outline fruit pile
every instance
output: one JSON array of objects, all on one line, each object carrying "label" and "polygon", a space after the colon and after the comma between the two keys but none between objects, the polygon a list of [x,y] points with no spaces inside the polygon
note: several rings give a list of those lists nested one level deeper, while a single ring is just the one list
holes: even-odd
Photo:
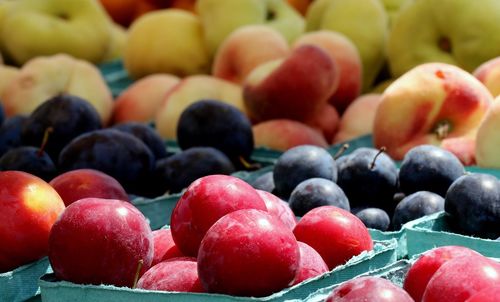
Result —
[{"label": "fruit pile", "polygon": [[[68,281],[83,286],[90,284],[173,292],[211,293],[248,297],[265,297],[317,278],[375,251],[374,228],[384,235],[404,232],[409,221],[442,211],[453,232],[490,241],[500,238],[500,181],[480,168],[499,168],[500,82],[500,6],[498,0],[483,0],[481,5],[469,0],[442,1],[439,7],[430,0],[44,0],[0,1],[0,242],[0,276],[15,273],[17,269],[46,257],[57,281]],[[500,268],[496,262],[466,248],[451,246],[430,251],[414,261],[401,288],[383,279],[368,277],[353,279],[337,287],[325,301],[442,301],[484,301],[498,293]],[[134,204],[135,197],[153,198],[175,193],[179,197],[168,226],[152,231],[148,218]],[[257,146],[278,152],[270,171],[247,183],[233,173],[261,168],[252,156]],[[370,133],[373,144],[331,155],[328,146],[342,142]],[[118,79],[127,83],[117,92],[111,84]],[[106,72],[108,62],[122,69]],[[478,165],[479,173],[466,172],[471,165]],[[167,147],[167,139],[179,148]]]}]

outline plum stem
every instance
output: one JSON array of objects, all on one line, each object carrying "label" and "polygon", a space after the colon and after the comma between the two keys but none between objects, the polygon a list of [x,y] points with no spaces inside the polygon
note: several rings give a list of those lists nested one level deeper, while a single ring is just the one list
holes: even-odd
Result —
[{"label": "plum stem", "polygon": [[140,273],[141,271],[144,263],[143,259],[140,259],[138,262],[136,273],[134,279],[132,288],[136,288],[139,279]]},{"label": "plum stem", "polygon": [[342,145],[340,149],[336,152],[334,156],[333,155],[334,160],[336,160],[345,153],[346,150],[350,147],[348,143],[346,143]]},{"label": "plum stem", "polygon": [[386,151],[386,147],[384,146],[382,147],[381,147],[377,154],[374,157],[370,165],[370,170],[374,169],[375,165],[375,163],[377,159],[380,155]]},{"label": "plum stem", "polygon": [[240,162],[246,170],[256,170],[262,167],[261,166],[261,165],[257,163],[251,163],[244,158],[243,156],[239,156],[238,158]]},{"label": "plum stem", "polygon": [[42,156],[48,142],[49,135],[53,132],[53,127],[49,127],[45,129],[44,134],[42,141],[42,143],[37,153],[37,156],[40,157]]}]

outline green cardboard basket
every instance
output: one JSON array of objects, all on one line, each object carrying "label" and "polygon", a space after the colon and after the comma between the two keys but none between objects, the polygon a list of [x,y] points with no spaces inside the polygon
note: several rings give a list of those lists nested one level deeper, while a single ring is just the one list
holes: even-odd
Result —
[{"label": "green cardboard basket", "polygon": [[457,245],[467,247],[477,251],[485,256],[493,258],[500,258],[500,241],[485,239],[469,236],[459,234],[454,232],[453,228],[448,221],[448,215],[444,212],[441,212],[429,215],[410,222],[406,224],[406,237],[408,256],[411,257],[422,253],[435,247],[447,245]]},{"label": "green cardboard basket", "polygon": [[182,193],[172,194],[173,195],[161,196],[153,199],[143,198],[137,198],[132,200],[132,204],[146,217],[152,230],[160,229],[162,226],[170,224],[171,215],[174,208],[177,202],[182,195]]},{"label": "green cardboard basket", "polygon": [[140,301],[145,302],[174,301],[178,302],[189,301],[285,301],[296,299],[304,299],[311,293],[319,289],[348,280],[363,273],[384,267],[396,261],[397,240],[393,239],[388,241],[376,241],[373,251],[363,253],[351,259],[345,264],[336,268],[331,271],[266,297],[240,297],[218,294],[170,292],[152,291],[102,285],[81,285],[57,280],[53,274],[47,274],[40,279],[41,294],[43,302],[119,302]]},{"label": "green cardboard basket", "polygon": [[0,302],[16,302],[24,301],[31,299],[30,301],[35,301],[40,292],[38,281],[40,277],[52,271],[47,256],[37,261],[19,267],[12,271],[0,274]]},{"label": "green cardboard basket", "polygon": [[398,231],[382,231],[375,229],[369,229],[370,234],[373,241],[389,240],[393,239],[397,240],[398,244],[397,251],[397,260],[402,259],[407,257],[408,253],[406,243],[407,245],[406,233],[406,229],[404,226]]}]

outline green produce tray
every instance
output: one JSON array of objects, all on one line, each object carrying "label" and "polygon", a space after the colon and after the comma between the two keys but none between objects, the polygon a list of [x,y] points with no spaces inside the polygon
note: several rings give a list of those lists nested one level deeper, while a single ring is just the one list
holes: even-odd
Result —
[{"label": "green produce tray", "polygon": [[406,228],[402,226],[402,229],[398,231],[382,231],[375,229],[369,229],[370,234],[372,238],[372,240],[376,241],[389,240],[394,239],[398,242],[397,251],[397,260],[402,259],[407,257],[408,253],[406,243],[407,245],[406,232]]},{"label": "green produce tray", "polygon": [[396,261],[396,253],[397,241],[393,239],[388,241],[375,241],[374,251],[365,252],[349,260],[345,265],[337,267],[331,271],[266,297],[239,297],[217,294],[168,292],[152,291],[102,285],[80,285],[69,282],[56,280],[53,274],[47,274],[40,279],[41,294],[43,302],[117,302],[140,301],[145,302],[174,301],[179,302],[190,301],[289,301],[294,299],[303,300],[311,293],[319,289],[348,280],[361,274],[384,267]]},{"label": "green produce tray", "polygon": [[129,76],[127,72],[124,68],[122,60],[118,59],[104,63],[98,66],[99,69],[112,93],[113,97],[115,98],[124,90],[130,85],[134,82]]},{"label": "green produce tray", "polygon": [[39,278],[44,275],[52,272],[47,256],[37,261],[20,267],[12,271],[0,274],[0,302],[14,302],[30,300],[28,301],[35,301],[39,298],[35,297],[40,294],[40,289],[38,283]]},{"label": "green produce tray", "polygon": [[456,245],[468,247],[488,257],[496,258],[500,258],[500,241],[485,239],[463,235],[454,232],[452,227],[447,220],[447,214],[443,212],[432,214],[410,222],[406,224],[406,236],[408,256],[410,258],[438,246],[451,245]]},{"label": "green produce tray", "polygon": [[132,200],[132,204],[140,210],[147,219],[149,223],[152,230],[156,230],[159,229],[165,225],[169,225],[170,223],[171,215],[174,208],[182,193],[165,196],[161,196],[153,199],[143,198],[137,198]]},{"label": "green produce tray", "polygon": [[[406,274],[411,265],[411,261],[405,259],[392,263],[385,267],[371,271],[359,276],[375,276],[384,278],[389,280],[398,286],[402,287]],[[336,287],[340,285],[340,283],[338,283],[318,290],[309,295],[306,299],[302,300],[294,300],[293,302],[303,301],[310,302],[321,302],[325,300]]]}]

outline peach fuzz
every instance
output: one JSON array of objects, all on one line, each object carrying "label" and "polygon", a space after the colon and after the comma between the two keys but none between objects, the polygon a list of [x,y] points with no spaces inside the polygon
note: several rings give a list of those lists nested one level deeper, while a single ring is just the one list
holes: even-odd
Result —
[{"label": "peach fuzz", "polygon": [[332,142],[334,144],[354,139],[354,138],[372,133],[376,110],[381,100],[381,94],[370,93],[359,96],[351,103],[341,117],[339,124],[339,128]]},{"label": "peach fuzz", "polygon": [[469,138],[474,136],[493,99],[491,94],[484,85],[469,73],[453,65],[442,63],[427,63],[418,66],[407,72],[390,85],[383,94],[375,116],[373,136],[375,146],[379,148],[385,145],[388,154],[396,160],[401,160],[407,151],[416,145],[425,144],[431,144],[443,147],[453,152],[466,164],[473,162],[474,154],[474,140]]},{"label": "peach fuzz", "polygon": [[286,57],[290,51],[288,43],[284,37],[277,31],[268,26],[262,25],[248,25],[239,28],[232,32],[223,42],[216,52],[212,69],[212,75],[238,84],[242,83],[248,74],[257,66],[265,62]]},{"label": "peach fuzz", "polygon": [[113,123],[117,123],[131,121],[148,122],[154,120],[156,114],[162,104],[165,97],[170,89],[180,82],[180,78],[176,76],[168,74],[153,74],[140,79],[135,82],[126,89],[116,98],[113,114]]},{"label": "peach fuzz", "polygon": [[340,117],[336,109],[331,104],[326,104],[323,108],[318,111],[314,117],[311,120],[304,122],[309,126],[313,127],[322,133],[328,143],[332,140],[338,129]]},{"label": "peach fuzz", "polygon": [[111,92],[100,72],[94,65],[86,61],[74,58],[65,54],[59,54],[51,56],[42,56],[34,58],[27,62],[13,78],[3,92],[0,98],[3,104],[7,116],[11,116],[19,114],[29,114],[33,111],[42,103],[54,96],[63,93],[75,95],[80,97],[92,104],[99,114],[103,125],[107,125],[110,120],[113,108],[113,100]]},{"label": "peach fuzz", "polygon": [[9,84],[16,76],[19,72],[19,68],[11,66],[4,65],[0,65],[0,79],[2,79],[2,81],[0,81],[0,97],[5,89]]},{"label": "peach fuzz", "polygon": [[500,154],[498,148],[500,145],[500,132],[497,130],[500,129],[500,96],[498,96],[491,107],[481,124],[477,132],[475,149],[476,153],[476,159],[477,163],[480,167],[495,168],[500,168]]},{"label": "peach fuzz", "polygon": [[250,119],[256,122],[282,118],[303,121],[309,120],[328,102],[328,98],[336,88],[339,74],[337,66],[325,50],[315,45],[303,45],[294,49],[289,56],[283,59],[274,60],[260,65],[253,70],[246,79],[243,85],[243,99]]},{"label": "peach fuzz", "polygon": [[339,113],[343,113],[346,108],[354,99],[360,95],[362,86],[362,61],[358,50],[352,41],[346,36],[339,32],[324,30],[307,33],[298,38],[294,43],[294,47],[306,44],[312,44],[323,48],[337,64],[339,71],[339,82],[337,88],[329,99],[329,103],[335,106]]},{"label": "peach fuzz", "polygon": [[242,91],[241,86],[209,75],[195,75],[183,78],[181,81],[169,90],[162,104],[155,117],[156,128],[158,132],[163,138],[176,139],[177,128],[177,124],[180,116],[186,107],[202,99],[215,99],[229,104],[234,106],[245,113],[242,97]]},{"label": "peach fuzz", "polygon": [[500,57],[497,57],[485,62],[478,67],[473,71],[473,75],[483,83],[492,94],[495,97],[500,95]]},{"label": "peach fuzz", "polygon": [[293,147],[306,144],[310,145],[314,145],[322,147],[328,147],[328,143],[319,131],[303,123],[294,120],[282,119],[275,119],[262,122],[253,126],[252,129],[254,137],[255,146],[265,147],[280,151],[285,151]]}]

